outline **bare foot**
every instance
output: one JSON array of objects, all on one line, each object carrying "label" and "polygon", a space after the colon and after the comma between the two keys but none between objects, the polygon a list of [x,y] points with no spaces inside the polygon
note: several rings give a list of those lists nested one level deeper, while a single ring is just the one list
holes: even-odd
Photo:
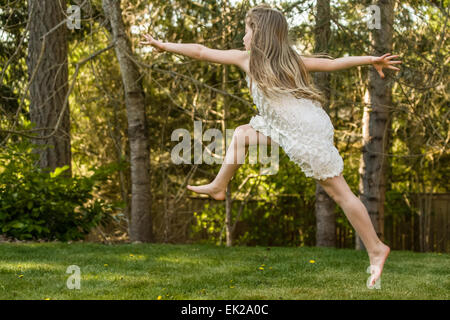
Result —
[{"label": "bare foot", "polygon": [[386,245],[382,243],[380,243],[379,247],[374,251],[369,253],[369,258],[371,267],[373,267],[373,273],[371,277],[371,281],[370,285],[373,286],[375,283],[381,276],[383,269],[384,264],[390,252],[390,248]]},{"label": "bare foot", "polygon": [[216,200],[224,200],[225,198],[226,192],[223,190],[216,187],[210,183],[210,184],[203,185],[199,186],[195,186],[187,185],[188,189],[197,193],[203,194],[207,194],[209,195]]}]

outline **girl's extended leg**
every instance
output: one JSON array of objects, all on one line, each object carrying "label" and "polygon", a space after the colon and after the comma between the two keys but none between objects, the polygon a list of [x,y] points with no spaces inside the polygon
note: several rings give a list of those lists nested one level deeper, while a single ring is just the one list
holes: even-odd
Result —
[{"label": "girl's extended leg", "polygon": [[366,208],[359,198],[352,192],[343,176],[341,175],[326,179],[327,180],[316,180],[328,194],[343,210],[346,216],[363,242],[367,250],[369,256],[370,264],[375,267],[376,273],[372,275],[372,281],[371,285],[374,285],[376,281],[381,275],[385,261],[390,252],[390,248],[381,242],[376,233]]},{"label": "girl's extended leg", "polygon": [[217,200],[225,200],[226,189],[229,182],[238,168],[245,162],[246,151],[248,146],[257,144],[260,145],[271,145],[272,143],[270,138],[255,130],[248,124],[245,125],[242,125],[236,128],[229,146],[227,150],[226,155],[219,172],[215,179],[210,183],[206,185],[196,186],[187,185],[188,189],[195,192],[207,194]]}]

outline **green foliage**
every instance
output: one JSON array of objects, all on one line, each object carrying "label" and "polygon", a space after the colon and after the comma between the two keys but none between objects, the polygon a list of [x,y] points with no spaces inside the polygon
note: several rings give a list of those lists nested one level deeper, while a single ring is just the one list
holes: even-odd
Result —
[{"label": "green foliage", "polygon": [[245,226],[245,229],[236,234],[237,238],[235,242],[239,245],[285,246],[295,246],[314,245],[315,230],[314,223],[308,223],[307,220],[314,219],[311,211],[304,212],[306,208],[301,205],[299,199],[287,197],[281,197],[270,203],[255,203],[256,207],[252,206],[248,206],[243,210],[241,225]]},{"label": "green foliage", "polygon": [[113,166],[105,166],[96,170],[91,177],[69,177],[63,174],[69,167],[56,168],[53,172],[47,172],[34,165],[40,156],[36,153],[31,152],[32,144],[26,140],[15,144],[11,144],[0,152],[0,232],[7,236],[23,240],[30,239],[60,240],[64,241],[82,239],[93,227],[109,221],[114,206],[99,199],[93,199],[92,190],[97,187],[96,182],[105,180],[111,172],[118,170]]},{"label": "green foliage", "polygon": [[408,197],[401,193],[394,190],[388,190],[385,194],[385,199],[386,203],[385,208],[385,219],[391,216],[395,216],[401,218],[412,215],[411,209],[405,199]]},{"label": "green foliage", "polygon": [[224,226],[225,216],[225,210],[224,206],[220,205],[213,206],[208,203],[204,204],[204,209],[199,212],[194,212],[195,223],[192,225],[191,230],[193,237],[208,240],[198,240],[198,242],[210,242],[219,243],[222,234],[225,234]]},{"label": "green foliage", "polygon": [[[315,227],[314,204],[314,185],[302,174],[298,174],[288,182],[287,176],[300,170],[295,164],[287,164],[276,175],[262,176],[248,183],[250,188],[253,183],[257,189],[258,201],[248,201],[243,207],[240,214],[239,213],[242,202],[237,200],[233,201],[231,221],[233,225],[238,218],[233,235],[235,245],[301,246],[315,245]],[[199,242],[206,242],[218,244],[226,242],[225,221],[225,207],[224,203],[217,205],[206,203],[200,212],[194,212],[195,222],[191,229],[191,237]],[[253,167],[245,165],[236,175],[237,179],[255,171]],[[282,156],[281,162],[287,161],[286,157]],[[241,191],[244,195],[247,190]],[[298,195],[298,190],[302,191]]]},{"label": "green foliage", "polygon": [[[137,59],[151,67],[139,64],[146,95],[149,142],[152,167],[151,174],[152,196],[176,197],[192,166],[163,163],[175,142],[169,140],[174,129],[185,128],[193,133],[193,119],[205,120],[202,130],[220,127],[220,121],[225,120],[227,130],[247,123],[256,111],[243,76],[243,70],[234,65],[220,65],[169,53],[156,54],[138,45],[144,29],[160,40],[183,43],[199,43],[214,49],[242,49],[245,13],[255,2],[228,3],[208,0],[201,3],[186,1],[123,1],[123,18]],[[449,157],[446,153],[448,126],[448,66],[445,62],[449,47],[445,37],[448,0],[442,1],[401,1],[394,11],[394,36],[390,53],[399,54],[402,62],[400,73],[388,72],[387,83],[392,84],[391,126],[387,132],[390,137],[386,160],[390,169],[387,190],[395,190],[399,194],[387,193],[385,206],[386,236],[393,228],[392,223],[404,223],[416,218],[400,194],[435,192],[448,192],[450,179],[448,167]],[[114,49],[97,56],[81,69],[70,97],[71,141],[74,162],[88,167],[130,157],[127,138],[128,125],[120,72]],[[251,191],[250,199],[260,201],[258,205],[250,202],[244,207],[236,228],[236,241],[247,244],[266,243],[303,244],[312,242],[315,225],[312,206],[315,195],[315,181],[306,178],[293,163],[282,157],[279,172],[261,183],[260,188]],[[2,129],[27,132],[30,119],[26,56],[27,42],[20,42],[26,34],[28,11],[26,1],[7,1],[0,11],[2,38],[0,45],[1,81],[0,86],[0,143],[8,133]],[[358,170],[361,163],[361,124],[365,108],[372,109],[364,97],[369,87],[370,65],[330,73],[330,108],[328,113],[335,128],[335,144],[345,161],[344,176],[353,192],[358,195],[360,176]],[[12,167],[0,178],[0,189],[6,185],[8,193],[1,193],[0,217],[5,209],[9,217],[14,209],[17,217],[30,217],[33,210],[40,207],[45,199],[65,197],[69,190],[55,196],[56,190],[72,189],[83,183],[76,177],[69,187],[61,186],[65,170],[55,177],[18,167],[33,168],[15,154]],[[339,14],[339,19],[332,18],[330,41],[326,52],[333,57],[379,55],[373,44],[373,31],[366,26],[366,10],[371,1],[349,0],[331,3],[331,11]],[[68,30],[69,48],[69,75],[74,74],[75,64],[109,45],[108,24],[104,24],[101,0],[91,0],[82,9],[82,29]],[[315,4],[310,1],[279,1],[274,3],[289,19],[289,35],[301,53],[313,53],[315,45],[314,25],[322,23],[314,13]],[[193,228],[194,238],[209,239],[215,242],[225,239],[224,223],[225,209],[222,205],[207,207],[203,213],[196,214],[197,223]],[[131,177],[127,173],[102,185],[102,191],[116,198],[129,193]],[[344,247],[353,247],[354,233],[341,208],[337,207],[336,226],[345,239],[339,244]],[[217,172],[218,167],[201,164],[196,179],[204,181]],[[237,188],[250,172],[243,167],[238,170],[232,181]],[[159,230],[182,234],[178,219],[166,219],[174,225]],[[93,201],[77,193],[78,199],[70,207],[83,204],[77,212]],[[10,230],[28,234],[23,218]],[[300,198],[293,197],[290,204],[276,199],[297,193]],[[160,202],[155,202],[154,215],[165,214]],[[240,203],[236,201],[233,206],[233,219],[236,218]],[[140,26],[140,35],[130,31],[131,26]],[[186,210],[184,218],[191,220],[192,214]],[[42,191],[51,182],[54,189]],[[80,186],[87,194],[90,185]],[[160,188],[168,180],[168,188]],[[411,226],[409,234],[417,234]]]}]

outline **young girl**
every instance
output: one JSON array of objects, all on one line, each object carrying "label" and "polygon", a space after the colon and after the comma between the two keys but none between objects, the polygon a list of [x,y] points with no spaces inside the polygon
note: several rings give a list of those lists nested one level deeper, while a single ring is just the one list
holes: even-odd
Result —
[{"label": "young girl", "polygon": [[357,196],[353,194],[342,174],[343,168],[343,161],[333,142],[334,128],[327,113],[320,107],[324,99],[321,93],[312,85],[308,72],[317,71],[329,72],[361,65],[372,64],[383,79],[383,68],[400,70],[392,65],[402,61],[391,61],[393,57],[389,53],[379,57],[364,56],[356,57],[346,57],[333,60],[321,58],[307,58],[299,55],[290,44],[288,37],[288,25],[284,15],[264,3],[252,8],[246,13],[244,44],[246,50],[214,50],[198,44],[165,43],[154,39],[149,35],[145,35],[146,41],[140,43],[152,45],[159,52],[167,51],[185,55],[195,59],[217,63],[238,65],[246,74],[246,79],[259,114],[252,117],[249,124],[239,126],[235,131],[218,175],[210,184],[198,186],[187,185],[188,190],[209,195],[216,200],[224,200],[227,186],[236,171],[242,164],[248,146],[258,144],[281,146],[292,161],[298,164],[306,176],[314,178],[334,201],[341,207],[367,249],[369,257],[371,277],[369,283],[370,288],[378,284],[385,261],[391,249],[381,242],[374,229],[366,208]]}]

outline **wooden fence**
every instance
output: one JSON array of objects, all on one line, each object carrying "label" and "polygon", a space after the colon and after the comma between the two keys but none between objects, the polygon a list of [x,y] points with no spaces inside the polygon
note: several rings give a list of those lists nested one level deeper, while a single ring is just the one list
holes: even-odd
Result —
[{"label": "wooden fence", "polygon": [[[420,194],[409,194],[405,197],[408,201],[399,205],[404,209],[400,212],[393,212],[385,217],[384,240],[393,250],[399,250],[450,252],[450,193],[424,195]],[[190,232],[190,226],[196,221],[192,213],[201,211],[207,202],[212,206],[224,206],[225,202],[221,203],[208,198],[196,197],[189,197],[175,208],[171,209],[170,200],[164,205],[164,199],[158,199],[154,204],[154,213],[158,212],[154,221],[158,237],[157,241],[177,243],[186,243],[193,242]],[[302,208],[300,202],[297,210],[285,209],[296,219],[301,219],[302,223],[301,227],[296,230],[288,229],[291,234],[286,234],[287,245],[314,245],[315,220],[313,207]],[[355,232],[349,224],[341,219],[336,224],[336,248],[353,248]],[[246,206],[255,207],[257,202],[264,202],[261,200],[253,199],[247,202]],[[251,227],[244,224],[239,229],[240,234],[246,231],[251,232]],[[284,203],[298,201],[297,197],[287,200],[288,196],[284,196]],[[200,236],[207,241],[208,237],[207,232]],[[238,206],[241,200],[235,200]],[[200,239],[198,234],[195,241]],[[304,234],[299,238],[297,234]]]},{"label": "wooden fence", "polygon": [[424,252],[430,251],[439,252],[450,252],[450,193],[442,193],[438,194],[411,194],[407,196],[410,201],[408,214],[394,215],[385,218],[385,240],[390,244],[393,249],[402,250],[410,250]]}]

